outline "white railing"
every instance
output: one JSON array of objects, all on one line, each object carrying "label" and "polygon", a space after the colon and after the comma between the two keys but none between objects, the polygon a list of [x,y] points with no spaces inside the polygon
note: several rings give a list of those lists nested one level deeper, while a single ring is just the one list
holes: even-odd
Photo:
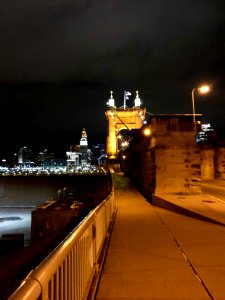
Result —
[{"label": "white railing", "polygon": [[96,282],[103,262],[102,255],[111,230],[116,210],[114,199],[114,193],[112,193],[82,221],[76,229],[70,233],[67,237],[42,263],[27,276],[15,292],[11,295],[10,300],[34,300],[38,299],[45,300],[77,300],[86,299],[93,288],[93,282]]}]

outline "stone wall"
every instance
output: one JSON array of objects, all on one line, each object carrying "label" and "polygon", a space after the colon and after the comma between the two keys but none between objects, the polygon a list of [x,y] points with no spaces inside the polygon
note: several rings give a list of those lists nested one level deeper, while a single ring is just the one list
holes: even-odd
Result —
[{"label": "stone wall", "polygon": [[204,180],[211,180],[215,178],[214,158],[214,149],[210,148],[212,149],[201,149],[200,153],[201,161],[201,179]]},{"label": "stone wall", "polygon": [[220,179],[225,180],[225,147],[221,147],[216,149],[215,150],[215,175],[217,179]]},{"label": "stone wall", "polygon": [[178,194],[180,193],[197,194],[201,192],[200,177],[201,179],[200,160],[200,150],[196,145],[193,132],[172,132],[167,134],[169,136],[160,137],[156,138],[155,156],[156,172],[156,183],[155,194],[164,193],[169,193]]},{"label": "stone wall", "polygon": [[143,133],[143,129],[139,129],[139,134],[136,133],[131,142],[129,147],[125,152],[126,158],[124,162],[125,171],[144,194],[150,197],[153,193],[158,194],[199,194],[201,191],[201,177],[200,150],[195,141],[195,132],[193,129],[192,116],[188,115],[157,115],[152,117],[148,125],[152,133],[150,137],[144,137]]}]

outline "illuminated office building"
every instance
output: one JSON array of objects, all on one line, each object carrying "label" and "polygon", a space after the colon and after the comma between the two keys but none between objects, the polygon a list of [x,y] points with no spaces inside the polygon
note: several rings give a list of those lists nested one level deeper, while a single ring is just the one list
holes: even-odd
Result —
[{"label": "illuminated office building", "polygon": [[30,167],[34,165],[33,158],[33,154],[31,149],[25,146],[19,149],[18,158],[18,165],[21,167]]}]

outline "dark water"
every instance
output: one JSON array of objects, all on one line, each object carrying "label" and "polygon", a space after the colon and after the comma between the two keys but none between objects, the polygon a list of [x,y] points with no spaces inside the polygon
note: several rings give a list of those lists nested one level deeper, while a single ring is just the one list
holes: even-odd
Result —
[{"label": "dark water", "polygon": [[0,176],[0,239],[3,234],[11,234],[24,233],[25,244],[29,243],[31,236],[31,214],[34,209],[35,211],[36,206],[47,201],[50,198],[58,199],[58,191],[64,188],[72,189],[77,196],[78,202],[82,202],[83,199],[89,198],[97,204],[102,200],[106,198],[109,193],[111,192],[112,184],[111,176],[107,175],[52,175],[48,176]]},{"label": "dark water", "polygon": [[52,175],[48,176],[0,176],[0,207],[8,206],[19,207],[35,206],[51,198],[58,199],[58,190],[62,189],[65,187],[75,190],[78,193],[85,194],[89,193],[98,195],[100,199],[104,199],[109,193],[111,189],[112,182],[111,181],[111,177],[107,175]]}]

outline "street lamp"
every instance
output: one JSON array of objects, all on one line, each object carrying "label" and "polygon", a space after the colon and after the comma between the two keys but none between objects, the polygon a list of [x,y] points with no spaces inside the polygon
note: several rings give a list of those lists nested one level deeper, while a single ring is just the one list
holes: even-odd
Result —
[{"label": "street lamp", "polygon": [[209,92],[210,91],[210,87],[208,85],[204,85],[202,86],[201,86],[197,88],[193,88],[192,91],[192,104],[193,118],[194,130],[196,130],[196,126],[195,113],[195,91],[197,91],[201,94],[205,94]]},{"label": "street lamp", "polygon": [[145,127],[143,131],[143,134],[147,137],[151,135],[151,131],[149,127]]}]

